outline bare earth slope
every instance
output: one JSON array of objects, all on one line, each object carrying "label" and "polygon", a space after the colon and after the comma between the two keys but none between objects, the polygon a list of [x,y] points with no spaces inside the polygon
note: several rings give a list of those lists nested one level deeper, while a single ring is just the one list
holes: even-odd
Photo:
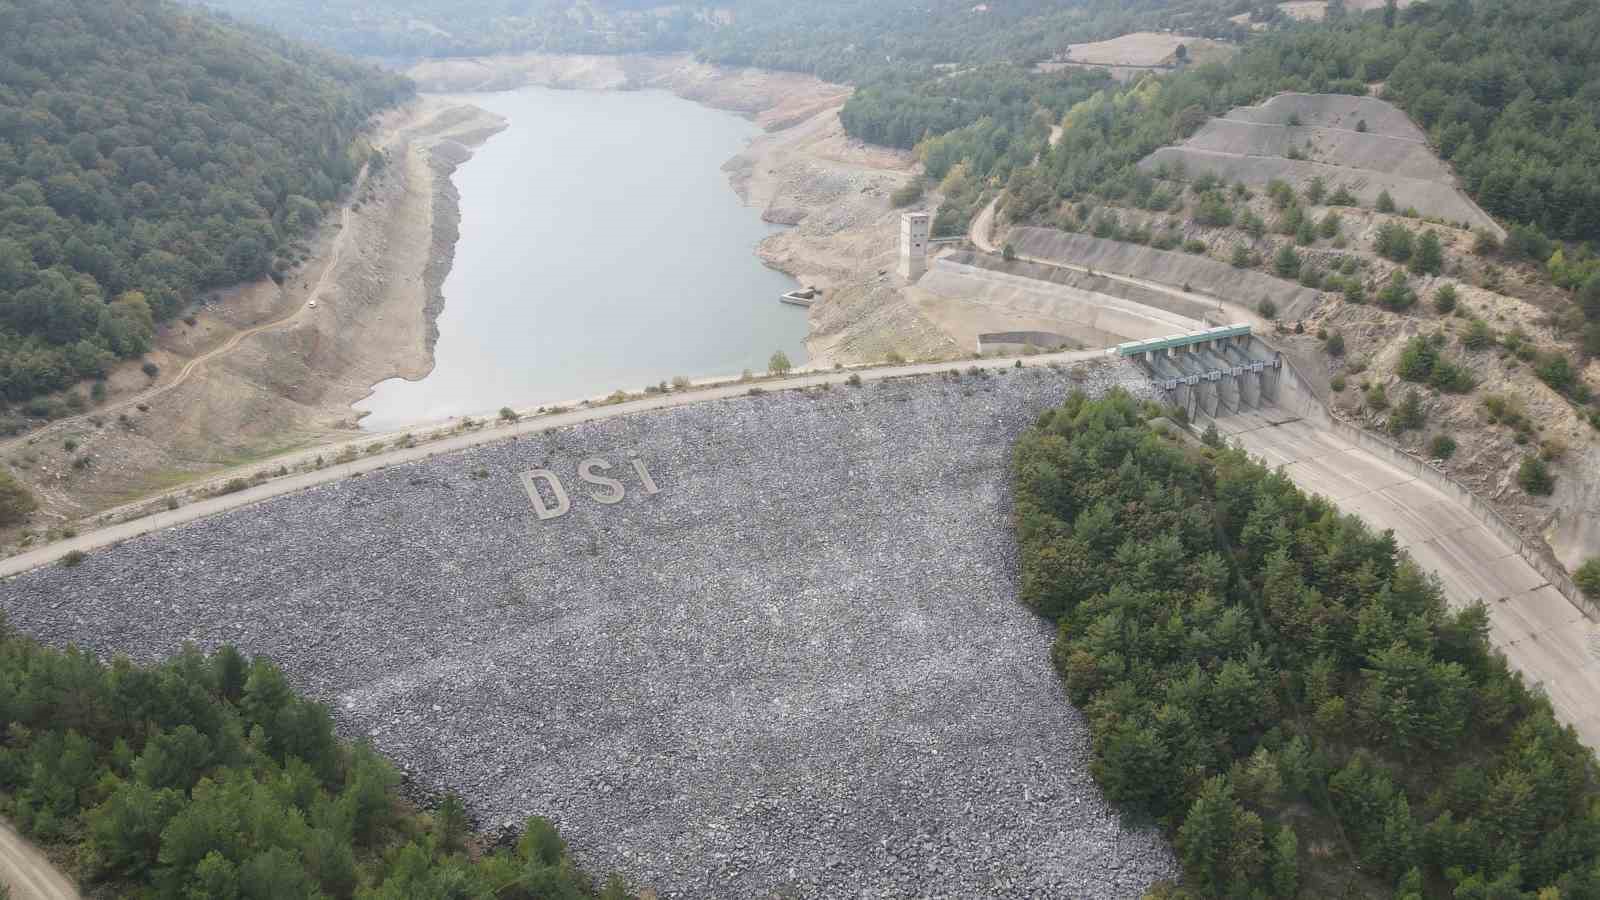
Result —
[{"label": "bare earth slope", "polygon": [[[1211,172],[1229,181],[1258,186],[1277,178],[1299,187],[1320,175],[1331,188],[1344,186],[1367,206],[1386,190],[1400,209],[1414,208],[1423,215],[1503,233],[1499,227],[1461,191],[1447,165],[1433,154],[1420,130],[1394,105],[1371,97],[1293,94],[1277,95],[1260,106],[1235,108],[1222,118],[1211,120],[1181,145],[1161,148],[1139,163],[1147,171],[1182,165],[1191,173]],[[1303,153],[1304,159],[1287,158],[1291,145]],[[1364,121],[1367,131],[1357,130]]]},{"label": "bare earth slope", "polygon": [[162,327],[153,356],[163,373],[153,384],[133,364],[112,377],[112,399],[103,407],[1,444],[0,454],[43,503],[41,524],[101,509],[136,495],[290,446],[324,440],[352,425],[351,404],[365,396],[375,382],[394,376],[420,377],[431,365],[432,320],[455,238],[454,194],[447,174],[470,153],[466,147],[499,129],[500,121],[474,108],[425,99],[391,115],[378,129],[390,163],[368,175],[306,265],[279,285],[269,281],[239,287],[211,300],[190,324],[181,320]]},{"label": "bare earth slope", "polygon": [[[75,568],[50,567],[0,584],[0,603],[13,627],[50,642],[153,660],[192,640],[207,649],[225,641],[278,660],[298,687],[333,704],[343,734],[368,737],[427,791],[456,790],[489,827],[537,813],[554,817],[588,869],[616,870],[671,897],[842,896],[1135,897],[1176,868],[1159,832],[1126,828],[1092,783],[1087,730],[1049,661],[1051,629],[1017,601],[1007,473],[1013,438],[1074,387],[1097,395],[1117,383],[1146,394],[1144,378],[1131,365],[1100,363],[1069,370],[1035,367],[704,402],[532,434],[324,485],[99,551]],[[537,467],[555,471],[571,497],[568,515],[540,521],[518,476]],[[582,458],[608,459],[626,494],[615,506],[598,503],[576,475]],[[628,460],[636,454],[660,492],[648,495]]]}]

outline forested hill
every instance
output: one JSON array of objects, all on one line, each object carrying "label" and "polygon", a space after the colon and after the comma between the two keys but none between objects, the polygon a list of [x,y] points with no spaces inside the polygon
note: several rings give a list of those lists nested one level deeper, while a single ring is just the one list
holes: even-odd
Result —
[{"label": "forested hill", "polygon": [[1012,0],[984,5],[965,0],[730,0],[667,3],[654,0],[314,0],[191,0],[320,44],[356,54],[400,58],[534,51],[590,53],[693,51],[716,63],[811,72],[831,81],[858,81],[881,69],[1013,60],[1032,63],[1050,58],[1071,42],[1107,38],[1140,28],[1170,29],[1212,37],[1238,39],[1250,33],[1247,25],[1229,19],[1242,11],[1270,19],[1281,15],[1269,4],[1256,11],[1245,0]]},{"label": "forested hill", "polygon": [[350,183],[369,153],[357,138],[373,112],[410,94],[410,82],[370,66],[232,24],[163,0],[0,0],[0,397],[15,403],[102,372],[111,361],[147,350],[154,322],[174,313],[199,290],[270,275]]}]

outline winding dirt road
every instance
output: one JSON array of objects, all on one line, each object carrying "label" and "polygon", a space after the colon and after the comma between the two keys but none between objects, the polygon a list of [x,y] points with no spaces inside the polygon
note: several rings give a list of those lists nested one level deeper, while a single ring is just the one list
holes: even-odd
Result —
[{"label": "winding dirt road", "polygon": [[72,882],[56,869],[42,853],[13,829],[9,823],[0,821],[0,882],[12,890],[11,896],[20,900],[81,900],[81,896]]},{"label": "winding dirt road", "polygon": [[327,262],[303,303],[291,312],[277,319],[239,331],[222,344],[188,361],[173,378],[129,396],[77,415],[56,420],[41,428],[0,443],[0,454],[5,454],[48,433],[86,424],[90,417],[103,416],[123,411],[142,403],[147,404],[181,386],[205,364],[229,353],[251,337],[288,326],[300,320],[333,284],[334,276],[347,244],[354,203],[369,174],[368,166],[363,166],[347,201],[342,208],[339,234],[335,236]]}]

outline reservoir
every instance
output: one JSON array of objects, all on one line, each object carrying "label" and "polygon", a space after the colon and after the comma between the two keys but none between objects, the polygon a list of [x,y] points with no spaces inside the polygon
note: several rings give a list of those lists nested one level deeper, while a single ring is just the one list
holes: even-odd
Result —
[{"label": "reservoir", "polygon": [[783,350],[797,366],[805,360],[806,310],[778,303],[779,295],[797,286],[792,278],[764,266],[755,255],[756,244],[776,231],[734,193],[721,166],[761,131],[752,122],[660,92],[584,92],[531,88],[464,98],[507,119],[510,126],[483,145],[452,176],[460,195],[461,223],[454,264],[442,287],[444,299],[433,371],[417,383],[391,378],[356,407],[368,413],[362,426],[378,430],[500,408],[548,405],[626,390],[633,393],[678,375],[694,377],[765,370],[773,351]]}]

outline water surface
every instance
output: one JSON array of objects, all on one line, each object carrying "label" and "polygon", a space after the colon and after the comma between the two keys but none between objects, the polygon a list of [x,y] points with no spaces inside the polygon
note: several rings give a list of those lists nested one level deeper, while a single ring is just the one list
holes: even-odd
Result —
[{"label": "water surface", "polygon": [[772,352],[781,349],[797,364],[804,360],[805,310],[780,304],[776,297],[796,285],[790,277],[765,267],[753,253],[758,243],[776,230],[735,195],[720,167],[760,132],[754,123],[662,92],[583,92],[532,88],[464,98],[509,120],[509,128],[488,141],[453,175],[461,197],[461,232],[452,269],[445,281],[434,370],[419,382],[384,381],[357,408],[371,413],[362,424],[381,429],[499,408],[550,404],[653,384],[677,375],[700,376],[764,369]]}]

